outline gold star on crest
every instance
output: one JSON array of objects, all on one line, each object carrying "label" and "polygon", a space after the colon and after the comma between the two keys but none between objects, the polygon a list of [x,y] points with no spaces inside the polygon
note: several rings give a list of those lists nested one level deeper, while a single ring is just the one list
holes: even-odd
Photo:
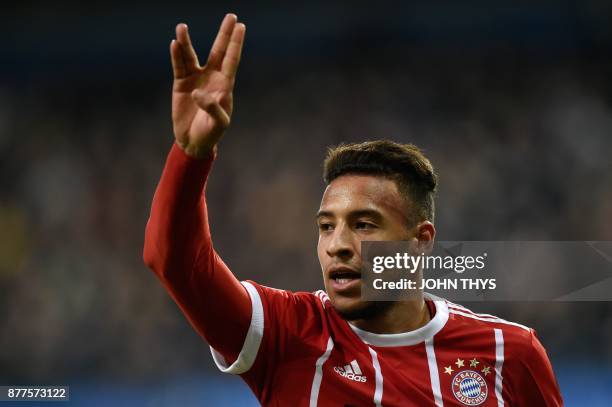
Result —
[{"label": "gold star on crest", "polygon": [[492,369],[488,366],[485,366],[484,368],[483,366],[482,373],[486,376],[491,373],[490,369]]},{"label": "gold star on crest", "polygon": [[451,375],[454,370],[453,371],[452,366],[448,365],[450,366],[448,366],[444,368],[445,372],[445,374],[447,374]]},{"label": "gold star on crest", "polygon": [[456,362],[455,363],[458,368],[463,367],[464,367],[464,360],[458,358]]},{"label": "gold star on crest", "polygon": [[475,358],[471,360],[470,361],[470,367],[477,367],[477,366],[480,362]]}]

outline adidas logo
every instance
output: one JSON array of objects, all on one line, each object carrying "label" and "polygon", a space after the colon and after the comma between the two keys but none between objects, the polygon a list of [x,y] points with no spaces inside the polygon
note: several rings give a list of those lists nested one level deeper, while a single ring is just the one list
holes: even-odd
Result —
[{"label": "adidas logo", "polygon": [[346,365],[342,367],[337,366],[333,368],[336,373],[345,378],[358,382],[367,382],[367,376],[363,375],[361,370],[356,360],[354,360]]}]

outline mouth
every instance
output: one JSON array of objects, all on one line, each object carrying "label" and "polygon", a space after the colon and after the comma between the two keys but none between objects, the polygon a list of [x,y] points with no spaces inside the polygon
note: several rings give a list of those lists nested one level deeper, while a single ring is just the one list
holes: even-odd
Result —
[{"label": "mouth", "polygon": [[356,286],[358,287],[361,280],[361,273],[349,267],[335,267],[331,269],[329,273],[329,277],[332,286],[335,292],[339,293],[348,291],[353,290]]}]

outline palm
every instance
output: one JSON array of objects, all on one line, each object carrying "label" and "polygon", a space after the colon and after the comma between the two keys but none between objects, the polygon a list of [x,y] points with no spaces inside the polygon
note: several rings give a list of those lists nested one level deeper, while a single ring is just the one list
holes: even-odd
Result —
[{"label": "palm", "polygon": [[175,137],[182,143],[196,143],[202,140],[215,129],[215,118],[211,116],[208,112],[200,108],[193,98],[192,95],[193,90],[198,89],[205,92],[221,103],[221,107],[231,116],[231,101],[232,85],[230,81],[219,72],[206,72],[204,67],[201,72],[196,73],[189,77],[181,79],[176,79],[173,88],[173,96],[172,107]]},{"label": "palm", "polygon": [[181,24],[177,25],[177,40],[171,43],[171,53],[174,75],[172,107],[173,128],[177,143],[190,155],[203,156],[210,153],[221,138],[230,121],[233,107],[233,99],[232,94],[244,36],[244,24],[236,24],[236,17],[230,14],[225,17],[205,66],[201,67],[194,51],[185,25]]}]

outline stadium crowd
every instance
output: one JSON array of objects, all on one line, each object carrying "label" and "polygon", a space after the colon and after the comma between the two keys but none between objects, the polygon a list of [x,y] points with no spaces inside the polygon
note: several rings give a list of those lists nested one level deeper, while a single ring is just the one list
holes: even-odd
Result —
[{"label": "stadium crowd", "polygon": [[[248,55],[237,86],[235,120],[221,145],[207,192],[214,240],[219,253],[237,275],[276,287],[297,290],[315,290],[322,286],[315,250],[317,235],[314,217],[323,188],[321,163],[327,146],[345,141],[385,138],[418,144],[430,157],[440,177],[436,222],[439,240],[612,240],[612,160],[612,82],[599,62],[531,55],[527,69],[524,55],[438,54],[422,52],[396,59],[394,66],[365,64],[357,58],[330,66],[317,63],[309,66],[289,61],[277,66],[257,65]],[[34,382],[81,375],[136,378],[211,367],[210,355],[141,259],[144,228],[152,195],[172,140],[170,116],[170,67],[165,76],[79,82],[79,86],[42,82],[23,87],[4,82],[0,90],[0,305],[0,376],[13,381]],[[470,305],[536,328],[554,364],[565,360],[598,360],[612,365],[612,307],[609,303],[527,302]]]}]

